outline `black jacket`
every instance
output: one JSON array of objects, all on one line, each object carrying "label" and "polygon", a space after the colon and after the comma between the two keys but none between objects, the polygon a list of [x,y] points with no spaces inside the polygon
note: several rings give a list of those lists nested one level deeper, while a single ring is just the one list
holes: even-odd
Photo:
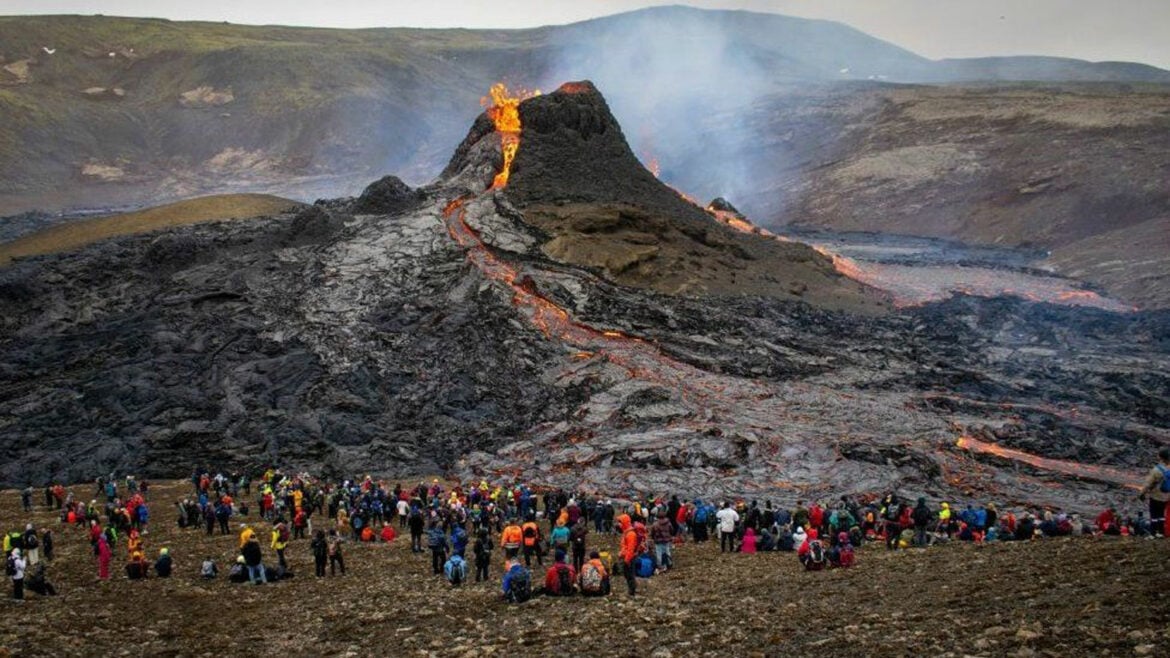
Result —
[{"label": "black jacket", "polygon": [[247,565],[252,567],[259,566],[262,561],[262,552],[258,541],[248,541],[245,545],[242,551],[243,556]]}]

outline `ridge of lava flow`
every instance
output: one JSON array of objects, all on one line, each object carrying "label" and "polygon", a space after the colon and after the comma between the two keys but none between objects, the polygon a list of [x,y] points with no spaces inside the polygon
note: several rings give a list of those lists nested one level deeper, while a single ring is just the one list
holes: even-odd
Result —
[{"label": "ridge of lava flow", "polygon": [[[665,451],[671,460],[687,452],[695,440],[750,443],[751,465],[721,473],[710,486],[728,492],[774,487],[818,492],[828,480],[851,482],[859,479],[896,487],[900,476],[884,462],[843,462],[841,453],[856,441],[920,451],[946,471],[953,464],[994,488],[994,479],[975,458],[978,453],[988,453],[1045,471],[1129,487],[1135,479],[1118,470],[1038,457],[962,436],[956,444],[954,429],[938,414],[915,411],[903,395],[879,392],[844,391],[823,382],[759,380],[708,371],[674,359],[651,342],[619,332],[599,329],[576,320],[569,311],[541,293],[534,278],[541,275],[539,268],[520,269],[497,254],[468,221],[468,212],[494,212],[496,198],[508,184],[508,166],[520,147],[519,98],[508,97],[502,84],[492,87],[492,98],[499,102],[486,110],[503,136],[504,167],[483,192],[465,194],[449,201],[440,213],[450,238],[465,251],[466,258],[485,278],[507,287],[512,303],[542,335],[571,347],[567,368],[557,378],[579,377],[586,366],[611,364],[632,379],[668,390],[688,413],[661,421],[655,430],[637,431],[603,423],[574,428],[572,420],[530,429],[528,436],[492,455],[472,458],[470,468],[519,475],[518,464],[551,463],[556,469],[544,471],[548,478],[576,476],[578,486],[597,449],[582,443],[584,436],[611,444],[624,438],[647,450]],[[772,238],[746,221],[732,227]],[[621,466],[609,466],[605,478],[622,479]],[[636,467],[623,475],[629,482],[639,477]],[[588,402],[582,406],[576,417],[588,416]],[[906,436],[918,437],[919,444],[908,443]]]}]

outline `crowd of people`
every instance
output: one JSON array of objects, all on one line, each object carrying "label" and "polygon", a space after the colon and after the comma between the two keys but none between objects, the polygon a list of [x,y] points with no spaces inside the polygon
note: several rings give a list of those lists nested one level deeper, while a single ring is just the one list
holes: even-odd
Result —
[{"label": "crowd of people", "polygon": [[[286,474],[271,468],[257,475],[215,474],[197,468],[191,477],[191,494],[175,502],[177,525],[189,531],[226,535],[238,524],[238,554],[228,574],[229,581],[259,585],[292,577],[285,555],[289,547],[303,542],[314,563],[316,577],[344,575],[346,543],[389,543],[408,531],[412,553],[430,553],[430,573],[458,587],[469,581],[490,582],[493,562],[502,558],[501,597],[518,603],[538,594],[604,596],[611,592],[611,577],[622,576],[629,596],[636,596],[639,579],[669,572],[675,565],[673,548],[681,543],[718,541],[720,553],[792,552],[807,571],[854,566],[858,549],[868,544],[892,551],[955,541],[982,543],[1082,534],[1150,536],[1170,534],[1165,508],[1170,495],[1170,448],[1163,448],[1140,493],[1149,503],[1149,512],[1124,515],[1110,507],[1091,519],[1049,510],[1018,513],[989,504],[929,504],[925,498],[843,496],[833,501],[797,501],[793,508],[744,500],[713,502],[670,495],[618,501],[598,495],[574,496],[563,490],[537,490],[526,485],[481,482],[447,487],[437,479],[408,488],[366,478],[332,483],[304,474]],[[125,542],[127,578],[170,577],[175,567],[168,547],[161,547],[154,562],[147,560],[148,484],[129,476],[120,482],[111,477],[97,479],[94,499],[84,505],[58,483],[45,487],[45,505],[59,513],[61,524],[85,528],[100,579],[108,579],[116,545]],[[53,560],[54,533],[49,527],[40,532],[31,524],[3,535],[7,569],[18,601],[26,589],[50,595],[56,592],[45,576],[45,562]],[[210,555],[201,562],[199,576],[216,579],[220,570]],[[32,489],[21,492],[23,510],[32,511]],[[542,568],[550,560],[542,580],[533,578],[533,563]],[[264,542],[277,560],[264,563]],[[604,549],[617,538],[617,556]],[[250,514],[254,487],[256,515]]]}]

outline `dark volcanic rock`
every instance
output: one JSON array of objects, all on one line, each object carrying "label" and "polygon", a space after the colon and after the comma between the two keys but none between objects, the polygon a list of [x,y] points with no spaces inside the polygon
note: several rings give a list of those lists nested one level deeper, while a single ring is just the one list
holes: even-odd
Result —
[{"label": "dark volcanic rock", "polygon": [[424,197],[421,193],[411,188],[394,175],[387,175],[366,187],[361,194],[354,202],[349,211],[355,214],[392,214],[406,211],[422,202]]},{"label": "dark volcanic rock", "polygon": [[[578,84],[521,104],[525,125],[511,184],[503,190],[487,190],[500,161],[500,140],[484,117],[478,119],[439,182],[409,194],[392,180],[377,184],[383,210],[414,193],[422,200],[398,211],[349,215],[347,203],[315,205],[294,217],[198,225],[103,241],[75,253],[23,259],[0,271],[0,485],[39,484],[48,477],[82,481],[111,471],[183,477],[194,464],[225,468],[273,463],[320,473],[398,475],[443,469],[468,477],[509,478],[613,492],[722,493],[776,498],[899,489],[948,497],[982,495],[1090,509],[1116,495],[1157,447],[1169,441],[1170,317],[1034,304],[1017,299],[960,298],[904,312],[873,315],[843,313],[770,294],[743,295],[749,275],[787,287],[806,276],[836,295],[847,282],[806,245],[778,243],[729,230],[657,182],[633,157],[599,94],[590,85]],[[973,454],[955,444],[961,434],[1062,462],[1021,463],[1015,456]],[[675,275],[738,294],[663,294],[656,286]],[[633,259],[585,268],[568,256],[586,251],[611,258],[619,247]],[[565,258],[548,257],[555,240]]]}]

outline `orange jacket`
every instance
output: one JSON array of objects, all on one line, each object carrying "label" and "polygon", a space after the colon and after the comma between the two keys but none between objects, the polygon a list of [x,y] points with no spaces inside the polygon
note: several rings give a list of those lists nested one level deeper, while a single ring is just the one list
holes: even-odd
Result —
[{"label": "orange jacket", "polygon": [[522,531],[520,527],[515,525],[510,525],[505,527],[501,536],[500,545],[505,548],[517,548],[521,545],[522,539]]},{"label": "orange jacket", "polygon": [[637,555],[640,542],[637,533],[633,528],[628,528],[622,536],[620,554],[625,564],[629,565]]},{"label": "orange jacket", "polygon": [[523,536],[523,542],[526,547],[535,547],[540,537],[540,532],[539,525],[533,521],[528,521],[522,527],[522,532],[531,529],[531,533],[526,533],[531,536]]}]

